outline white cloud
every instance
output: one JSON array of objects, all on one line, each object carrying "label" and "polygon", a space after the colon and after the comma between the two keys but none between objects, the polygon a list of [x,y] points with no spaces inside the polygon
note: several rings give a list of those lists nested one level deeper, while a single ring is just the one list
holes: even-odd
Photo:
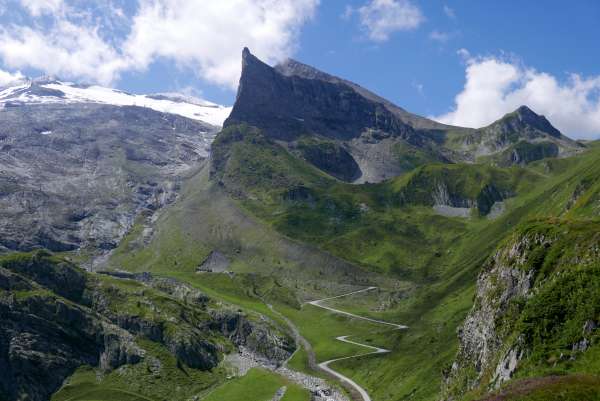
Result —
[{"label": "white cloud", "polygon": [[444,5],[443,8],[444,12],[448,18],[452,19],[456,19],[456,14],[454,10],[450,7],[448,5]]},{"label": "white cloud", "polygon": [[370,39],[377,42],[387,41],[392,33],[399,31],[403,31],[415,29],[424,21],[424,17],[420,9],[409,0],[370,0],[367,4],[359,8],[357,11],[359,15],[361,25],[366,31]]},{"label": "white cloud", "polygon": [[53,14],[59,12],[63,5],[63,0],[21,0],[21,3],[27,10],[31,15],[36,17],[45,14]]},{"label": "white cloud", "polygon": [[429,35],[429,38],[434,41],[441,43],[445,43],[451,38],[451,34],[446,32],[442,32],[437,30],[433,30]]},{"label": "white cloud", "polygon": [[471,56],[470,52],[467,49],[463,48],[459,48],[456,53],[461,57],[464,62],[468,62],[471,57]]},{"label": "white cloud", "polygon": [[562,81],[550,74],[537,71],[518,62],[495,57],[475,58],[467,58],[466,71],[466,82],[462,91],[456,96],[454,109],[449,113],[433,118],[438,121],[448,124],[471,127],[479,127],[487,125],[522,105],[527,105],[536,112],[544,115],[560,130],[567,135],[578,138],[598,138],[600,134],[600,76],[586,78],[576,74],[569,75],[567,79]]},{"label": "white cloud", "polygon": [[204,78],[212,82],[234,88],[239,77],[241,49],[246,45],[255,54],[268,62],[275,62],[288,56],[294,51],[299,30],[306,21],[311,18],[319,2],[318,0],[227,0],[204,2],[194,2],[186,0],[142,0],[139,13],[134,17],[132,31],[124,46],[124,53],[131,57],[131,61],[136,68],[143,69],[158,57],[171,58],[181,65],[193,68]]},{"label": "white cloud", "polygon": [[21,72],[12,73],[2,70],[0,70],[0,87],[2,87],[11,84],[24,78],[25,78],[22,74]]},{"label": "white cloud", "polygon": [[[123,10],[107,0],[102,7],[93,2],[74,2],[64,3],[60,0],[20,0],[22,8],[33,16],[29,24],[6,24],[0,27],[0,57],[7,68],[34,68],[49,74],[112,85],[124,71],[143,71],[156,60],[162,58],[171,60],[178,66],[195,71],[200,78],[235,89],[241,68],[241,50],[246,45],[258,56],[271,63],[289,57],[295,50],[300,29],[312,17],[318,6],[320,0],[230,0],[208,1],[170,0],[139,0],[135,15],[124,15]],[[41,19],[50,17],[51,23],[42,23]],[[107,15],[95,15],[100,11]]]},{"label": "white cloud", "polygon": [[44,32],[30,27],[14,25],[0,29],[0,54],[6,66],[13,68],[33,68],[43,71],[48,74],[69,78],[80,78],[103,84],[109,84],[117,78],[120,71],[125,67],[126,63],[114,48],[109,45],[99,36],[97,27],[88,28],[74,24],[64,19],[59,19],[50,31]]}]

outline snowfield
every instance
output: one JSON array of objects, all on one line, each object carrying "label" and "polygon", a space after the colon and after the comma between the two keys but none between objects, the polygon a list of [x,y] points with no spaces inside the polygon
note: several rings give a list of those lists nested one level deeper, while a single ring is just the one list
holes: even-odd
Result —
[{"label": "snowfield", "polygon": [[139,95],[127,93],[119,90],[93,85],[81,85],[53,80],[33,80],[17,83],[9,88],[0,88],[0,106],[4,107],[9,104],[31,104],[60,103],[64,104],[75,103],[95,103],[122,106],[136,106],[148,108],[156,111],[178,115],[192,119],[202,121],[215,126],[222,126],[224,121],[229,115],[231,108],[200,99],[175,93],[170,93],[147,95]]}]

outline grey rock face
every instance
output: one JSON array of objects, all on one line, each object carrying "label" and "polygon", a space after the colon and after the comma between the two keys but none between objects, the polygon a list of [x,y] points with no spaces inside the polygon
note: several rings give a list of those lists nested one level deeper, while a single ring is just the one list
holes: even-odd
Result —
[{"label": "grey rock face", "polygon": [[211,329],[222,333],[234,343],[237,347],[244,347],[252,351],[258,355],[278,364],[282,363],[290,357],[295,347],[293,339],[288,336],[281,333],[265,320],[259,324],[238,313],[218,311],[212,314],[215,321],[210,325]]},{"label": "grey rock face", "polygon": [[308,131],[330,138],[348,140],[359,136],[365,128],[370,127],[381,130],[418,141],[411,127],[395,116],[381,104],[369,100],[344,83],[305,78],[297,75],[284,75],[256,58],[245,48],[243,55],[243,69],[235,105],[230,116],[223,126],[244,122],[263,129],[273,138],[290,140]]},{"label": "grey rock face", "polygon": [[206,259],[200,265],[197,270],[199,272],[216,272],[221,273],[227,270],[229,266],[230,262],[225,255],[218,251],[212,251]]},{"label": "grey rock face", "polygon": [[207,156],[207,149],[218,128],[200,122],[139,107],[122,107],[93,104],[40,104],[0,108],[0,250],[28,250],[41,247],[56,251],[72,250],[88,246],[103,250],[113,249],[140,212],[150,213],[173,200],[176,196],[182,176]]},{"label": "grey rock face", "polygon": [[[346,181],[360,180],[362,175],[368,175],[366,180],[377,181],[397,175],[400,170],[397,159],[387,157],[394,143],[401,142],[420,147],[431,147],[435,143],[433,127],[438,129],[446,126],[410,114],[394,105],[356,85],[329,75],[297,62],[291,61],[273,68],[260,61],[245,48],[243,55],[243,68],[235,104],[230,116],[223,126],[245,123],[260,128],[272,139],[293,143],[304,135],[312,135],[336,142],[334,155],[338,161],[324,161],[324,155],[310,148],[304,156],[307,161],[336,177]],[[428,126],[427,130],[417,132],[412,125],[420,121],[419,127]],[[332,163],[343,163],[333,167]]]},{"label": "grey rock face", "polygon": [[526,107],[522,107],[487,127],[475,129],[448,126],[410,113],[354,83],[325,73],[291,59],[273,68],[253,56],[247,48],[243,50],[242,71],[235,105],[224,125],[229,126],[243,123],[259,128],[271,139],[288,144],[290,149],[296,149],[303,138],[308,136],[333,143],[334,148],[327,152],[322,148],[309,149],[302,154],[303,158],[320,169],[341,180],[354,183],[378,182],[400,174],[428,162],[473,162],[484,156],[495,156],[492,161],[503,165],[523,164],[545,157],[571,154],[581,149],[581,145],[564,136],[544,117],[536,114]]},{"label": "grey rock face", "polygon": [[[464,375],[468,376],[464,390],[471,389],[479,385],[484,377],[488,377],[490,386],[497,387],[511,378],[524,354],[524,350],[519,344],[519,338],[513,343],[506,343],[502,329],[502,320],[513,301],[520,299],[524,300],[531,296],[535,270],[524,268],[529,256],[529,250],[534,246],[546,246],[553,240],[542,235],[535,235],[518,238],[505,247],[499,250],[484,267],[477,280],[477,290],[473,307],[459,331],[459,351],[445,386],[451,388],[453,383],[465,380]],[[475,372],[471,376],[468,372]]]},{"label": "grey rock face", "polygon": [[11,291],[41,291],[40,286],[0,266],[0,318],[2,329],[0,333],[0,394],[10,399],[45,400],[61,385],[63,380],[77,367],[84,364],[97,365],[107,370],[113,369],[127,363],[137,363],[143,356],[143,351],[135,345],[133,336],[124,330],[84,308],[59,298],[43,294],[21,298],[15,296]]}]

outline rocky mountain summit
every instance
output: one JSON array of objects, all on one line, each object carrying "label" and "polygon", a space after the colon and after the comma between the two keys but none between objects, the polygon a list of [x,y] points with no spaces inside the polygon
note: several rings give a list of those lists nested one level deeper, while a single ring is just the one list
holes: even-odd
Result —
[{"label": "rocky mountain summit", "polygon": [[522,165],[548,157],[562,157],[575,154],[585,147],[565,136],[558,130],[543,116],[537,114],[526,106],[521,106],[516,111],[507,114],[497,121],[462,138],[462,151],[465,158],[474,160],[481,159],[491,161],[500,166]]},{"label": "rocky mountain summit", "polygon": [[[410,113],[354,83],[328,74],[294,60],[288,60],[274,67],[267,65],[244,49],[242,56],[242,73],[236,101],[225,127],[243,123],[259,128],[269,137],[281,143],[320,169],[342,180],[350,182],[379,182],[430,162],[473,162],[488,158],[498,164],[521,164],[551,156],[570,154],[577,151],[581,146],[565,137],[546,120],[526,107],[522,107],[482,130],[448,126]],[[336,163],[337,170],[327,162],[333,158],[341,163]],[[525,143],[534,149],[524,149]]]}]

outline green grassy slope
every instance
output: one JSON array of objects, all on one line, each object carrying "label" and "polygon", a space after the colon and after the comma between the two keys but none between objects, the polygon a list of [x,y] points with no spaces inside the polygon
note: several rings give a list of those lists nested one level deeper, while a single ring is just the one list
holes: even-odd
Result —
[{"label": "green grassy slope", "polygon": [[479,214],[486,215],[494,202],[529,190],[542,178],[540,174],[519,168],[501,169],[480,165],[430,165],[419,168],[411,173],[380,184],[351,185],[326,176],[317,169],[288,153],[284,148],[262,136],[259,131],[245,126],[226,128],[213,144],[213,180],[220,183],[231,195],[239,199],[242,206],[263,221],[268,223],[284,235],[314,244],[329,252],[372,270],[385,273],[392,272],[403,278],[415,279],[419,276],[427,277],[428,269],[438,262],[434,259],[459,240],[461,235],[482,223],[485,217],[469,220],[443,217],[434,213],[435,194],[443,188],[457,205],[473,205]]},{"label": "green grassy slope", "polygon": [[262,369],[255,368],[250,370],[246,375],[228,382],[212,391],[204,400],[209,401],[270,401],[278,390],[283,387],[287,388],[281,401],[309,401],[310,397],[309,392],[295,384],[290,382],[278,375]]},{"label": "green grassy slope", "polygon": [[[359,338],[393,349],[391,354],[341,362],[336,366],[370,391],[374,400],[439,399],[443,373],[449,369],[457,349],[456,331],[471,307],[478,271],[500,241],[523,221],[550,216],[583,219],[597,219],[600,169],[600,151],[594,147],[584,155],[568,159],[546,159],[522,168],[503,169],[474,165],[427,165],[409,174],[380,184],[348,185],[329,177],[251,129],[231,127],[215,141],[211,179],[206,168],[189,181],[180,199],[159,217],[153,238],[147,246],[135,241],[136,232],[116,251],[110,262],[112,267],[138,271],[149,270],[187,280],[212,295],[268,315],[265,299],[294,321],[314,346],[319,361],[331,356],[351,355],[356,350],[334,341],[334,335],[323,332],[323,324],[333,324],[333,333],[345,334],[361,326],[346,318],[334,318],[324,311],[298,307],[301,301],[373,283],[381,287],[377,293],[365,295],[363,300],[341,299],[337,303],[341,308],[411,326],[408,331],[388,333],[373,328],[359,329]],[[511,196],[505,201],[506,211],[496,220],[474,214],[468,219],[444,217],[433,213],[430,194],[441,181],[450,192],[475,204],[490,185]],[[193,270],[215,248],[231,259],[230,270],[237,272],[236,276],[196,274]],[[350,261],[359,268],[342,263],[328,252]],[[301,367],[305,359],[300,355],[293,363]],[[265,281],[262,275],[273,276]]]}]

